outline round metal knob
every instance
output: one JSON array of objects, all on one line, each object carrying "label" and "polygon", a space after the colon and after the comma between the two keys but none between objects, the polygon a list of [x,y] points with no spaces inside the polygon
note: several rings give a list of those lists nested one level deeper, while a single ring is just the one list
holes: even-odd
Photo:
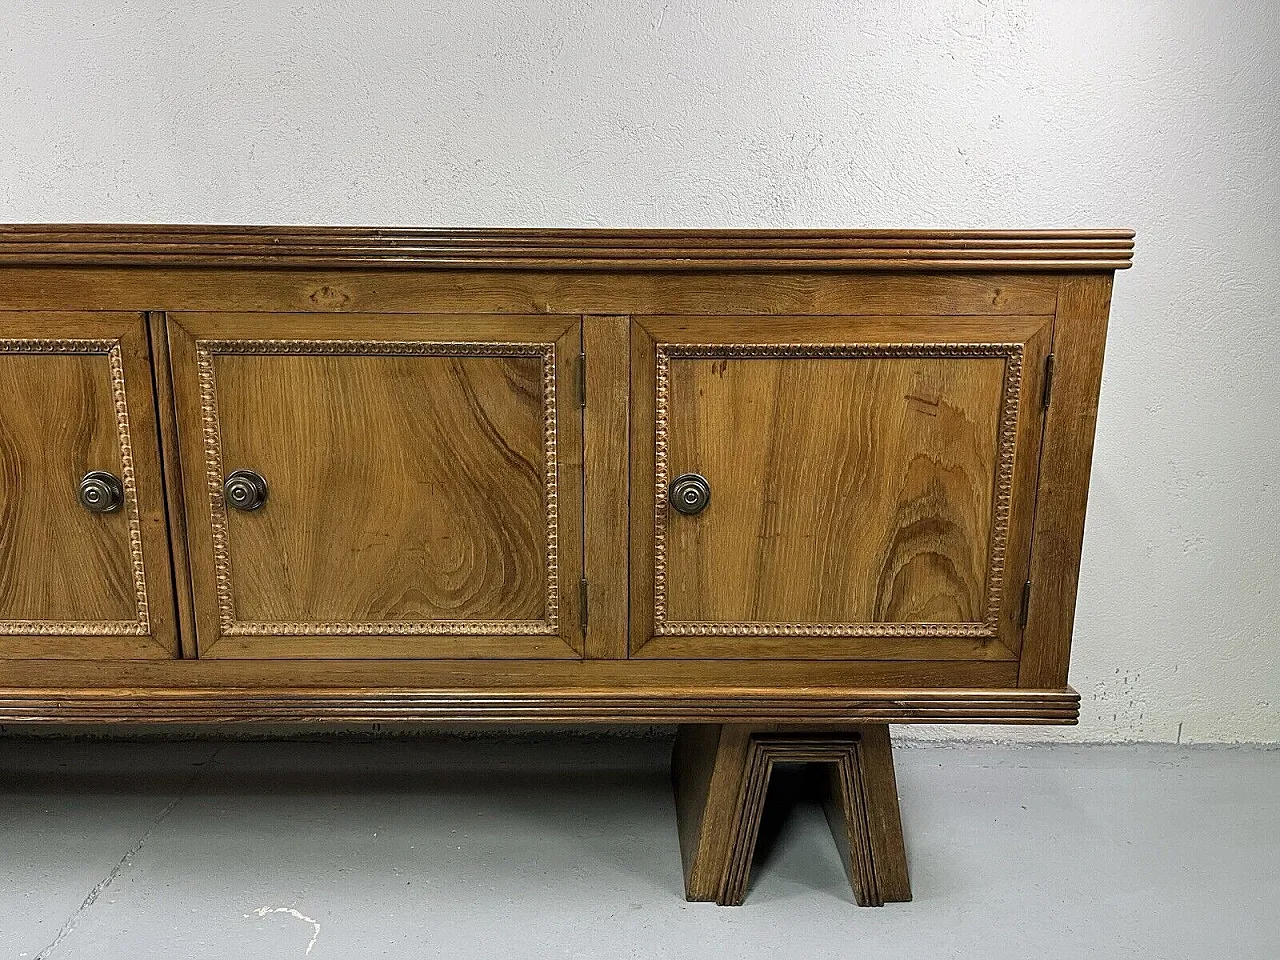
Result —
[{"label": "round metal knob", "polygon": [[81,504],[88,510],[95,513],[110,513],[120,509],[124,502],[124,491],[121,481],[113,475],[104,471],[93,471],[86,474],[80,482],[78,489],[78,497]]},{"label": "round metal knob", "polygon": [[242,511],[251,511],[259,509],[266,501],[268,492],[267,483],[262,476],[251,470],[239,469],[226,476],[223,488],[224,498],[229,506]]},{"label": "round metal knob", "polygon": [[699,474],[685,474],[676,478],[669,486],[669,503],[681,514],[694,515],[703,511],[709,504],[711,492],[707,480]]}]

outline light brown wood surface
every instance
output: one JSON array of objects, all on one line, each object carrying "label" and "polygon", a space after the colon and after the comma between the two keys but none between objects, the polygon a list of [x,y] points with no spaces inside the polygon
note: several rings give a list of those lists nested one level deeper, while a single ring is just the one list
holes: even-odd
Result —
[{"label": "light brown wood surface", "polygon": [[821,764],[830,768],[829,789],[824,805],[833,834],[852,883],[855,901],[864,907],[911,900],[911,895],[888,725],[874,724],[819,730],[773,724],[681,725],[673,753],[672,776],[687,899],[736,906],[744,903],[772,771],[777,764]]},{"label": "light brown wood surface", "polygon": [[1064,278],[1054,330],[1055,356],[1053,399],[1045,422],[1044,453],[1039,466],[1039,479],[1027,627],[1021,659],[1020,685],[1027,687],[1066,686],[1074,621],[1094,437],[1112,285],[1110,273]]},{"label": "light brown wood surface", "polygon": [[321,312],[341,314],[354,324],[377,326],[372,314],[418,312],[428,303],[432,312],[481,314],[646,315],[741,314],[776,315],[897,315],[978,316],[1051,314],[1055,309],[1060,277],[1037,273],[817,273],[793,269],[762,273],[667,273],[518,271],[514,272],[441,270],[428,273],[380,270],[279,270],[234,268],[138,267],[133,269],[77,267],[8,268],[0,260],[0,308],[70,310],[91,302],[101,309],[190,311]]},{"label": "light brown wood surface", "polygon": [[176,410],[173,397],[172,374],[164,313],[148,312],[147,322],[161,450],[160,465],[165,505],[177,629],[181,656],[191,658],[198,656],[196,641],[196,626],[189,559],[181,465],[177,441]]},{"label": "light brown wood surface", "polygon": [[[1018,625],[1015,610],[1027,561],[1040,427],[1040,379],[1049,339],[1049,318],[992,318],[945,322],[921,318],[775,318],[643,318],[634,333],[633,563],[633,651],[648,656],[824,656],[1016,658]],[[696,516],[683,516],[665,503],[666,486],[683,472],[705,475],[713,492],[709,507]]]},{"label": "light brown wood surface", "polygon": [[715,901],[720,897],[733,848],[739,817],[741,793],[747,773],[747,759],[753,728],[744,724],[690,724],[679,727],[672,757],[672,779],[679,841],[684,871],[686,900],[697,902]]},{"label": "light brown wood surface", "polygon": [[107,225],[16,224],[0,227],[0,261],[34,264],[213,264],[389,266],[400,269],[441,268],[590,270],[622,266],[635,271],[758,270],[778,267],[838,270],[994,270],[1012,267],[1041,270],[1119,269],[1130,265],[1132,231],[1104,230],[662,230],[483,228],[436,229],[359,227]]},{"label": "light brown wood surface", "polygon": [[877,906],[893,902],[909,902],[912,897],[890,733],[888,724],[868,724],[835,734],[833,740],[856,734],[858,739],[852,750],[845,750],[835,763],[828,763],[829,785],[824,804],[827,819],[853,886],[855,901],[860,905]]},{"label": "light brown wood surface", "polygon": [[[168,552],[144,317],[137,314],[1,313],[0,318],[0,554],[0,657],[172,657],[176,646]],[[82,477],[90,471],[108,471],[122,483],[125,503],[113,513],[92,513],[80,504],[77,490]]]},{"label": "light brown wood surface", "polygon": [[[1000,699],[1016,693],[1018,664],[1013,661],[777,660],[724,662],[704,659],[558,660],[507,659],[478,662],[466,659],[294,659],[258,660],[208,657],[177,662],[27,659],[6,661],[0,680],[23,686],[163,688],[167,686],[211,688],[289,687],[375,690],[381,688],[437,690],[472,686],[480,689],[613,688],[667,690],[746,689],[770,696],[795,688],[854,691],[864,689],[910,691],[986,690],[991,698]],[[1054,704],[1073,702],[1076,695],[1054,690]],[[1026,704],[1035,703],[1041,692],[1027,691]]]},{"label": "light brown wood surface", "polygon": [[630,379],[629,318],[584,316],[583,333],[586,367],[584,420],[585,529],[591,532],[585,539],[585,565],[589,617],[585,632],[586,657],[626,659],[629,606],[629,532],[627,520],[629,509],[629,427],[628,412]]},{"label": "light brown wood surface", "polygon": [[948,359],[911,355],[881,358],[747,359],[682,358],[671,362],[668,475],[695,469],[708,478],[716,495],[711,508],[689,520],[668,509],[667,621],[707,624],[741,622],[799,624],[978,623],[984,619],[1005,361],[999,357]]},{"label": "light brown wood surface", "polygon": [[824,811],[853,889],[854,901],[861,906],[882,906],[887,902],[911,901],[911,895],[888,726],[879,724],[854,727],[837,732],[753,732],[749,739],[729,847],[715,901],[722,905],[740,906],[745,900],[759,831],[773,771],[778,764],[818,764],[827,769],[827,788],[823,798]]},{"label": "light brown wood surface", "polygon": [[[117,515],[51,514],[52,493],[0,531],[13,550],[0,589],[18,621],[41,606],[52,619],[35,632],[0,633],[0,688],[36,691],[12,709],[45,717],[107,715],[331,717],[840,719],[1065,722],[1078,710],[1066,679],[1111,272],[1128,265],[1133,240],[1127,231],[426,231],[353,228],[95,227],[0,227],[0,298],[16,339],[95,339],[108,350],[0,353],[3,394],[18,401],[14,463],[54,465],[60,456],[38,403],[73,409],[74,445],[92,452],[113,422],[91,413],[122,398],[128,414],[139,548],[122,565]],[[688,470],[710,478],[713,505],[698,518],[663,512],[661,482]],[[221,505],[221,478],[238,466],[262,471],[271,489],[264,510],[240,514]],[[114,558],[86,584],[65,579],[64,567],[93,554]],[[1043,412],[1045,356],[1056,356],[1053,401]],[[101,391],[117,343],[122,390]],[[32,551],[33,528],[56,532],[52,548]],[[257,697],[291,689],[313,692],[275,704]],[[138,584],[146,583],[147,626],[137,619]]]},{"label": "light brown wood surface", "polygon": [[[201,656],[578,656],[581,645],[577,598],[581,549],[581,415],[571,388],[580,339],[577,318],[386,317],[377,340],[350,340],[331,317],[171,314],[169,320],[190,529],[199,545],[193,556]],[[249,468],[267,478],[266,506],[251,512],[228,509],[219,489],[226,473]]]}]

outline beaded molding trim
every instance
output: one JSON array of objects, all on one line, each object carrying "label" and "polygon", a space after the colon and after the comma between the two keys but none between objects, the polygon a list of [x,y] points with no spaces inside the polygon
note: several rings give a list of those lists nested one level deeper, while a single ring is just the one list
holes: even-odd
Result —
[{"label": "beaded molding trim", "polygon": [[[556,364],[554,343],[287,340],[199,340],[195,344],[214,555],[214,567],[220,636],[404,636],[408,635],[461,636],[509,635],[557,636],[560,632],[558,557],[558,531]],[[545,466],[546,563],[545,618],[535,621],[487,620],[303,621],[241,621],[236,619],[227,531],[227,515],[222,491],[223,471],[213,357],[217,355],[313,355],[459,357],[536,357],[542,361],[543,443]]]},{"label": "beaded molding trim", "polygon": [[112,339],[0,339],[0,354],[58,354],[103,355],[107,357],[120,455],[121,480],[124,491],[124,512],[127,525],[137,618],[130,620],[80,621],[24,620],[0,620],[0,635],[77,636],[148,636],[151,632],[141,529],[122,354],[119,341]]},{"label": "beaded molding trim", "polygon": [[[864,637],[877,638],[910,637],[967,638],[998,638],[1012,494],[1019,401],[1021,391],[1024,347],[1021,343],[897,343],[893,344],[660,344],[656,345],[654,463],[655,467],[654,565],[654,636]],[[1000,358],[1006,362],[998,438],[998,461],[989,554],[986,610],[982,622],[948,623],[807,623],[670,621],[666,619],[667,595],[668,447],[670,388],[670,360],[685,359],[797,358],[804,359],[943,358]]]}]

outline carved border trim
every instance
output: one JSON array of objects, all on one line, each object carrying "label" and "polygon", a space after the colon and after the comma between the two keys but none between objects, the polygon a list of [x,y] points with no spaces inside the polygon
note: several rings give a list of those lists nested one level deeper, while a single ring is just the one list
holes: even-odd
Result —
[{"label": "carved border trim", "polygon": [[[418,635],[449,636],[557,636],[560,632],[558,549],[559,540],[556,378],[555,343],[548,343],[283,339],[279,340],[198,340],[195,345],[201,404],[201,413],[214,554],[214,568],[220,636],[395,636]],[[227,532],[227,516],[222,490],[223,471],[213,355],[305,355],[465,357],[519,356],[540,358],[542,367],[546,534],[545,555],[546,568],[545,619],[535,621],[481,620],[371,621],[367,622],[245,621],[236,620]]]},{"label": "carved border trim", "polygon": [[105,355],[108,360],[120,456],[121,479],[125,497],[124,510],[128,526],[129,546],[137,613],[135,620],[84,621],[0,620],[0,635],[73,636],[149,636],[151,632],[140,519],[122,353],[119,341],[112,339],[0,339],[0,354],[50,354]]},{"label": "carved border trim", "polygon": [[79,339],[24,338],[22,339],[0,339],[0,354],[50,354],[95,355],[109,354],[119,343],[113,339]]},{"label": "carved border trim", "polygon": [[[901,637],[998,638],[1011,505],[1024,348],[1022,343],[898,343],[890,344],[660,344],[656,345],[654,462],[655,468],[654,566],[654,636],[746,636],[773,637],[801,636],[895,638]],[[988,568],[987,603],[983,621],[974,623],[802,623],[667,621],[667,549],[666,545],[670,384],[670,363],[672,359],[725,358],[869,359],[874,358],[1000,358],[1006,360],[998,438],[998,456]]]}]

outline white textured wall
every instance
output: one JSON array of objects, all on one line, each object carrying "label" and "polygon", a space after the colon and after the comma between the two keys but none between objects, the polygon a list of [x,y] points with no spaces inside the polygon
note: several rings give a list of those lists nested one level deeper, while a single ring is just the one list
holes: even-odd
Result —
[{"label": "white textured wall", "polygon": [[889,2],[678,0],[526,0],[516,3],[311,2],[59,3],[7,0],[0,9],[0,219],[8,221],[118,221],[665,226],[1132,227],[1139,231],[1135,269],[1117,276],[1077,624],[1073,682],[1086,698],[1081,727],[1026,735],[1088,739],[1280,740],[1280,385],[1280,9],[1272,2],[1031,2],[984,0]]}]

